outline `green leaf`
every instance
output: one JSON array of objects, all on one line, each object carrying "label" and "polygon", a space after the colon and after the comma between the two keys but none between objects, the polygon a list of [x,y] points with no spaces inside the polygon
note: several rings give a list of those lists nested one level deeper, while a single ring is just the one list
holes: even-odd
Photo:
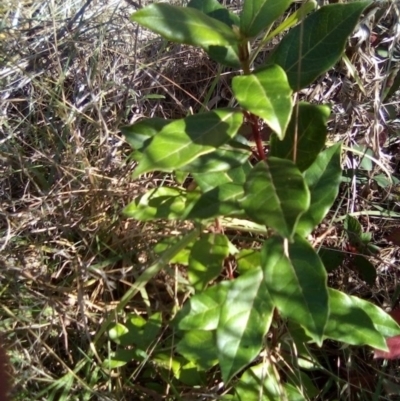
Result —
[{"label": "green leaf", "polygon": [[234,401],[281,401],[287,399],[283,388],[280,383],[280,379],[277,371],[268,359],[263,363],[252,367],[246,371],[235,385],[234,387],[236,394]]},{"label": "green leaf", "polygon": [[360,308],[367,313],[367,314],[372,320],[374,326],[378,332],[386,338],[395,336],[400,335],[400,327],[392,317],[379,307],[370,302],[364,300],[354,296],[351,296],[352,302]]},{"label": "green leaf", "polygon": [[124,208],[123,213],[125,216],[133,218],[140,221],[146,221],[154,219],[177,219],[181,217],[185,209],[186,197],[186,191],[177,188],[163,187],[157,187],[159,188],[152,189],[143,195],[137,198]]},{"label": "green leaf", "polygon": [[161,329],[162,323],[162,316],[160,312],[157,312],[152,315],[146,320],[141,316],[135,314],[131,314],[127,316],[126,326],[129,331],[126,335],[129,339],[131,341],[130,344],[135,344],[139,349],[146,350],[152,344],[158,335]]},{"label": "green leaf", "polygon": [[109,357],[103,361],[103,367],[107,369],[115,369],[123,366],[132,361],[136,359],[137,354],[136,350],[119,349],[116,351],[111,353]]},{"label": "green leaf", "polygon": [[189,256],[189,264],[188,273],[189,281],[197,291],[204,289],[210,281],[218,277],[222,271],[225,258],[229,255],[229,239],[224,235],[220,234],[208,233],[201,236],[199,240],[194,243]]},{"label": "green leaf", "polygon": [[[182,238],[181,236],[176,237],[175,235],[170,237],[166,237],[162,239],[155,245],[154,250],[155,254],[161,254],[170,247],[172,246]],[[187,266],[189,262],[188,262],[191,249],[193,245],[193,242],[187,246],[175,255],[174,257],[169,260],[169,263],[174,264],[179,264]]]},{"label": "green leaf", "polygon": [[238,267],[238,271],[241,275],[249,271],[261,267],[261,255],[260,251],[252,249],[242,249],[236,256],[237,263]]},{"label": "green leaf", "polygon": [[322,247],[319,251],[318,254],[322,261],[327,271],[327,272],[331,272],[339,267],[343,262],[346,256],[346,253],[338,249],[331,249]]},{"label": "green leaf", "polygon": [[210,287],[199,294],[193,295],[178,313],[175,319],[176,326],[181,330],[214,330],[217,328],[220,316],[221,308],[224,303],[231,284],[229,280]]},{"label": "green leaf", "polygon": [[186,332],[185,331],[183,338],[178,343],[176,349],[177,352],[182,355],[189,361],[193,362],[203,370],[207,370],[214,366],[218,363],[217,352],[215,341],[215,333],[211,331],[191,330]]},{"label": "green leaf", "polygon": [[231,183],[226,183],[212,189],[200,195],[194,199],[190,197],[187,207],[187,211],[183,217],[187,219],[207,219],[219,216],[240,215],[242,211],[241,207],[239,205],[239,201],[243,196],[244,193],[242,185]]},{"label": "green leaf", "polygon": [[361,255],[353,255],[349,262],[349,268],[356,271],[362,279],[368,284],[372,286],[374,285],[377,277],[376,267],[367,259]]},{"label": "green leaf", "polygon": [[240,18],[240,29],[242,34],[249,38],[256,36],[263,30],[267,29],[280,16],[281,16],[291,3],[293,0],[244,0],[243,9]]},{"label": "green leaf", "polygon": [[300,172],[292,161],[270,157],[267,162],[261,162],[257,164],[249,174],[246,182],[244,186],[245,196],[242,202],[242,206],[249,217],[251,217],[255,222],[266,225],[277,231],[280,235],[286,238],[291,238],[294,232],[298,219],[309,207],[310,197],[309,191]]},{"label": "green leaf", "polygon": [[196,8],[201,11],[207,15],[224,23],[231,27],[234,25],[239,26],[240,21],[239,17],[235,14],[231,12],[220,4],[217,0],[191,0],[187,6],[188,7]]},{"label": "green leaf", "polygon": [[199,157],[190,163],[183,166],[178,170],[193,173],[205,173],[207,174],[215,172],[221,172],[230,170],[244,164],[248,160],[251,155],[251,150],[249,147],[233,142],[234,143],[224,145],[212,152]]},{"label": "green leaf", "polygon": [[[117,323],[112,325],[108,332],[109,338],[115,342],[115,343],[120,344],[122,343],[121,338],[123,338],[129,331],[127,327],[120,323]],[[133,342],[130,344],[125,344],[125,343],[122,345],[129,345],[133,344]]]},{"label": "green leaf", "polygon": [[252,169],[251,164],[247,161],[244,165],[237,167],[225,172],[219,173],[194,173],[193,177],[200,188],[202,192],[206,192],[212,189],[228,183],[232,183],[240,185],[244,184],[247,176]]},{"label": "green leaf", "polygon": [[358,220],[354,217],[350,215],[347,215],[344,222],[344,227],[350,243],[354,246],[358,248],[360,248],[362,244],[361,237],[363,233],[362,231],[362,227]]},{"label": "green leaf", "polygon": [[289,258],[285,254],[282,238],[274,236],[265,242],[262,251],[261,260],[265,281],[272,298],[282,315],[298,323],[307,330],[307,332],[318,344],[322,343],[324,331],[329,313],[327,278],[327,273],[320,259],[308,242],[299,236],[295,237],[294,242],[289,244]]},{"label": "green leaf", "polygon": [[324,105],[320,106],[306,103],[299,103],[298,108],[293,111],[289,126],[282,141],[277,135],[272,135],[270,143],[270,156],[273,156],[290,160],[295,161],[300,171],[306,170],[316,159],[325,145],[327,132],[327,121],[330,114],[330,108]]},{"label": "green leaf", "polygon": [[341,144],[337,144],[322,152],[318,155],[314,163],[303,173],[305,181],[310,191],[311,197],[310,207],[300,218],[296,230],[298,234],[304,237],[310,234],[315,227],[322,221],[330,209],[337,197],[342,174],[341,165]]},{"label": "green leaf", "polygon": [[159,118],[155,117],[156,118],[146,119],[138,122],[132,125],[126,126],[121,127],[121,131],[132,148],[139,150],[145,147],[146,140],[149,144],[151,139],[167,125],[173,121],[168,119]]},{"label": "green leaf", "polygon": [[177,120],[167,125],[155,136],[151,142],[145,149],[139,164],[133,176],[137,177],[143,173],[156,170],[169,172],[191,162],[196,158],[200,156],[211,152],[229,141],[238,131],[243,121],[243,116],[241,112],[227,109],[220,109],[214,111],[190,116],[183,119]]},{"label": "green leaf", "polygon": [[288,375],[288,382],[283,385],[285,389],[287,394],[287,401],[301,401],[315,399],[319,395],[319,390],[315,387],[313,382],[310,378],[306,373],[299,370],[295,371],[291,370]]},{"label": "green leaf", "polygon": [[170,5],[166,3],[152,4],[134,13],[131,18],[135,22],[136,22],[159,34],[170,41],[187,44],[200,47],[207,51],[209,50],[210,46],[226,46],[231,45],[237,42],[237,35],[226,24],[208,16],[199,10],[192,8],[186,8]]},{"label": "green leaf", "polygon": [[225,301],[222,306],[216,334],[216,340],[219,362],[224,382],[228,383],[232,377],[253,360],[257,357],[262,348],[263,343],[263,339],[269,329],[273,315],[273,305],[264,281],[261,269],[256,269],[243,275],[231,282]]},{"label": "green leaf", "polygon": [[[329,289],[330,309],[330,313],[328,323],[325,330],[324,337],[354,345],[368,345],[378,349],[387,350],[386,342],[384,337],[374,325],[373,320],[377,319],[378,322],[383,322],[382,316],[373,308],[364,306],[367,302],[333,289]],[[383,325],[386,325],[386,320]]]},{"label": "green leaf", "polygon": [[277,134],[279,138],[283,138],[291,116],[293,103],[292,96],[292,91],[290,87],[285,73],[281,67],[277,65],[273,65],[268,67],[258,70],[251,74],[247,75],[237,76],[233,78],[232,86],[233,92],[239,103],[243,108],[263,119],[273,131]]},{"label": "green leaf", "polygon": [[316,78],[325,72],[337,62],[343,53],[347,40],[357,24],[361,13],[370,2],[353,2],[346,4],[332,4],[321,8],[307,17],[303,22],[294,28],[284,37],[268,60],[268,64],[278,64],[286,71],[290,85],[293,90],[297,91],[312,83]]}]

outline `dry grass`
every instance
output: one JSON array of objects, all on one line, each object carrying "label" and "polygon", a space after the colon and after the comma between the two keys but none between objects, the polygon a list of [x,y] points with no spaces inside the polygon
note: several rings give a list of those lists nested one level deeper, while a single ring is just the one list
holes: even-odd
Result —
[{"label": "dry grass", "polygon": [[[78,0],[34,2],[7,0],[0,7],[0,330],[8,347],[14,369],[17,400],[99,400],[158,399],[157,394],[143,387],[137,377],[142,367],[134,366],[134,374],[126,376],[115,375],[101,368],[101,362],[107,358],[109,344],[93,344],[93,340],[104,320],[115,307],[137,276],[155,258],[150,247],[167,234],[176,234],[181,228],[171,224],[147,225],[121,219],[120,211],[135,195],[168,179],[163,176],[151,175],[134,182],[129,178],[133,167],[129,159],[130,151],[120,134],[118,127],[146,116],[179,117],[203,107],[222,106],[231,99],[228,89],[229,71],[216,81],[216,91],[209,94],[208,90],[218,73],[217,67],[201,54],[183,46],[173,45],[141,31],[129,21],[135,2]],[[344,67],[324,77],[310,91],[300,94],[309,101],[333,103],[334,117],[331,122],[332,140],[343,139],[351,149],[364,136],[375,151],[391,155],[398,146],[397,138],[393,138],[394,125],[384,128],[391,130],[383,144],[379,142],[378,112],[382,109],[378,94],[388,75],[387,67],[380,64],[366,51],[352,59],[365,86],[365,92],[343,75]],[[145,303],[141,297],[133,297],[126,309],[147,313],[157,308],[153,305],[174,303],[175,294],[170,294],[167,276],[160,276],[151,286],[150,302]],[[340,216],[347,211],[376,210],[375,205],[388,197],[380,191],[371,190],[369,201],[358,195],[363,184],[352,181],[340,204]],[[381,259],[382,272],[377,289],[386,295],[395,291],[398,248],[384,244]],[[375,242],[383,241],[386,227],[394,221],[364,217],[363,225],[376,232]],[[382,165],[390,175],[397,172],[395,162],[381,154]],[[337,245],[343,243],[340,231],[334,231],[323,240]],[[352,157],[345,161],[348,166],[356,169],[360,160]],[[378,167],[373,170],[370,177],[383,171]],[[388,207],[391,211],[396,205],[392,202]]]}]

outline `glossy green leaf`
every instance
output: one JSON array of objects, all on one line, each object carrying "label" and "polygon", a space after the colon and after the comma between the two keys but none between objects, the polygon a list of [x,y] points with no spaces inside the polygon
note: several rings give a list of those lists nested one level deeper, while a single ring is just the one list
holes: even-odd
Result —
[{"label": "glossy green leaf", "polygon": [[238,271],[241,275],[249,271],[261,267],[261,255],[260,251],[253,249],[241,249],[237,255],[235,255],[238,267]]},{"label": "glossy green leaf", "polygon": [[252,168],[251,164],[247,161],[246,163],[241,166],[237,167],[225,172],[217,173],[194,173],[193,176],[195,180],[202,192],[207,192],[214,188],[215,188],[224,184],[231,183],[242,185],[245,183],[247,175],[248,175]]},{"label": "glossy green leaf", "polygon": [[214,330],[217,328],[220,316],[222,306],[225,302],[227,294],[231,284],[229,281],[224,281],[207,289],[202,292],[191,297],[189,301],[185,303],[183,307],[176,316],[175,321],[176,326],[181,330]]},{"label": "glossy green leaf", "polygon": [[300,24],[294,28],[284,37],[268,60],[268,64],[278,64],[285,70],[292,88],[296,91],[309,85],[319,76],[325,72],[337,62],[343,53],[348,37],[353,31],[359,20],[361,14],[369,2],[351,2],[347,4],[333,4],[323,7],[311,14]]},{"label": "glossy green leaf", "polygon": [[231,378],[254,359],[257,357],[262,348],[263,343],[263,339],[269,328],[272,320],[274,307],[263,279],[263,275],[261,269],[255,269],[254,271],[250,271],[231,282],[225,301],[222,306],[216,334],[216,340],[219,362],[223,379],[225,383],[229,382]]},{"label": "glossy green leaf", "polygon": [[277,134],[279,138],[283,138],[291,116],[293,103],[292,96],[292,91],[290,87],[285,73],[281,67],[277,65],[274,65],[258,70],[248,75],[237,76],[233,78],[232,87],[235,96],[241,106],[257,116],[263,119],[268,126]]},{"label": "glossy green leaf", "polygon": [[238,111],[227,109],[220,109],[214,111],[186,117],[186,118],[174,121],[164,127],[153,139],[145,149],[134,175],[136,177],[146,172],[156,170],[169,172],[179,168],[191,162],[196,158],[200,156],[211,152],[229,141],[235,135],[242,124],[243,120],[243,115]]},{"label": "glossy green leaf", "polygon": [[327,132],[327,121],[330,114],[330,108],[324,105],[320,106],[306,103],[299,103],[298,107],[294,108],[290,123],[282,141],[277,135],[272,135],[270,143],[270,156],[273,156],[294,161],[298,167],[302,172],[308,168],[316,159],[325,145]]},{"label": "glossy green leaf", "polygon": [[366,301],[359,300],[355,297],[347,295],[339,291],[333,289],[329,289],[330,309],[330,314],[324,335],[325,337],[353,345],[368,345],[378,349],[387,350],[386,342],[384,337],[375,326],[372,322],[375,318],[382,322],[382,316],[374,309],[369,307],[365,308]]},{"label": "glossy green leaf", "polygon": [[243,197],[244,192],[242,185],[231,183],[226,183],[212,189],[200,195],[194,199],[189,198],[190,204],[187,205],[187,210],[184,216],[187,219],[207,219],[220,216],[239,215],[242,211],[238,201]]},{"label": "glossy green leaf", "polygon": [[184,333],[184,335],[177,345],[176,350],[179,354],[183,355],[189,361],[193,362],[203,370],[207,370],[214,366],[218,363],[217,352],[215,341],[215,333],[211,331],[197,330],[191,330]]},{"label": "glossy green leaf", "polygon": [[372,303],[359,298],[351,295],[352,303],[356,305],[368,314],[368,315],[372,320],[374,326],[378,332],[386,338],[400,335],[400,327],[392,317],[382,309]]},{"label": "glossy green leaf", "polygon": [[282,315],[302,325],[310,336],[319,344],[321,344],[329,313],[328,289],[327,284],[327,273],[319,257],[309,243],[300,237],[296,236],[294,242],[289,244],[288,258],[285,254],[283,240],[275,236],[265,241],[262,251],[261,260],[265,281],[272,298]]},{"label": "glossy green leaf", "polygon": [[187,7],[195,8],[201,11],[207,15],[224,23],[231,27],[233,25],[239,26],[240,21],[239,17],[235,14],[231,12],[226,8],[222,6],[218,0],[192,0],[188,3]]},{"label": "glossy green leaf", "polygon": [[145,147],[145,143],[149,144],[151,139],[167,125],[173,121],[168,119],[159,118],[155,117],[150,119],[145,119],[128,126],[124,126],[120,128],[127,141],[134,149],[139,150]]},{"label": "glossy green leaf", "polygon": [[292,161],[270,157],[267,162],[259,162],[249,174],[246,182],[244,186],[245,196],[242,202],[243,207],[248,216],[252,218],[255,222],[266,225],[275,230],[284,237],[291,238],[295,229],[298,219],[309,208],[310,196],[309,191],[300,172]]},{"label": "glossy green leaf", "polygon": [[231,45],[237,41],[237,35],[226,24],[208,16],[202,12],[194,8],[174,6],[166,3],[156,3],[148,6],[134,13],[131,18],[133,21],[138,23],[159,34],[170,41],[192,45],[201,47],[207,51],[210,46],[224,46]]},{"label": "glossy green leaf", "polygon": [[252,367],[246,371],[235,385],[235,393],[234,401],[281,401],[287,399],[284,389],[280,383],[280,379],[277,371],[268,359],[263,363]]},{"label": "glossy green leaf", "polygon": [[278,17],[282,15],[292,2],[294,0],[244,0],[243,9],[240,18],[240,30],[243,35],[249,38],[256,36],[262,31],[268,28]]},{"label": "glossy green leaf", "polygon": [[335,201],[339,191],[339,187],[342,174],[341,165],[341,144],[337,144],[320,153],[313,164],[303,173],[305,181],[310,191],[311,197],[310,208],[301,216],[296,229],[297,233],[304,237],[310,234],[315,227],[322,221]]},{"label": "glossy green leaf", "polygon": [[165,187],[157,187],[159,188],[152,189],[143,195],[137,198],[124,208],[123,212],[125,216],[133,218],[140,221],[146,221],[154,219],[176,219],[181,217],[185,209],[186,195],[186,191],[177,188]]},{"label": "glossy green leaf", "polygon": [[189,256],[188,276],[190,282],[197,291],[204,289],[210,281],[218,277],[222,271],[225,258],[229,255],[229,240],[225,235],[219,234],[209,233],[201,236],[199,240],[194,243]]},{"label": "glossy green leaf", "polygon": [[204,173],[208,174],[210,173],[227,171],[244,164],[248,160],[251,155],[251,150],[249,147],[242,145],[233,143],[224,145],[212,152],[201,156],[189,163],[179,168],[182,171],[193,173]]}]

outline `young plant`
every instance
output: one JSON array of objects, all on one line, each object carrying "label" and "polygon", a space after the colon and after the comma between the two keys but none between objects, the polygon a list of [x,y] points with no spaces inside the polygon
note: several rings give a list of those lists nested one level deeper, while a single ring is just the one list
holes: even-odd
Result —
[{"label": "young plant", "polygon": [[[224,399],[242,400],[311,398],[316,390],[307,373],[307,366],[319,366],[309,347],[313,343],[321,347],[326,338],[354,345],[368,345],[379,350],[387,350],[386,338],[398,335],[400,330],[396,322],[380,308],[368,302],[328,287],[326,267],[306,238],[324,218],[337,197],[341,176],[341,144],[325,148],[329,106],[294,101],[295,93],[308,85],[334,65],[342,56],[347,40],[369,2],[361,1],[324,6],[314,11],[316,1],[307,1],[279,26],[275,22],[291,6],[292,0],[244,0],[241,15],[233,14],[215,0],[191,0],[186,8],[162,3],[153,4],[136,12],[131,19],[174,42],[201,47],[215,62],[242,70],[232,80],[232,90],[237,102],[236,107],[217,109],[175,120],[147,119],[121,129],[134,150],[133,157],[138,163],[134,176],[156,171],[175,174],[181,184],[187,176],[193,181],[188,190],[184,185],[158,187],[137,198],[124,209],[125,215],[141,221],[157,219],[191,220],[195,229],[186,236],[159,243],[156,251],[163,252],[162,263],[179,263],[187,266],[187,285],[194,293],[178,312],[172,322],[178,341],[173,359],[175,378],[185,383],[201,384],[201,374],[218,364],[224,384],[233,383],[232,395]],[[259,232],[260,249],[237,249],[224,232],[238,229]],[[269,56],[265,64],[253,69],[253,61],[263,45],[291,27]],[[121,344],[120,333],[134,343],[133,329],[119,324],[111,329],[113,338]],[[236,259],[237,273],[230,272],[230,280],[217,280],[232,257]],[[260,133],[265,125],[271,130],[268,155]],[[244,122],[251,127],[253,144],[240,135]],[[188,367],[197,373],[196,379],[188,380],[184,373]]]}]

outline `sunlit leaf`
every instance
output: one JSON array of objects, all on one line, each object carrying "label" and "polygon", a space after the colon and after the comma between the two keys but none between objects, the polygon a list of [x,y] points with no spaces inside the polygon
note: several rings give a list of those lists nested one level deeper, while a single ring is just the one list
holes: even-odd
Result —
[{"label": "sunlit leaf", "polygon": [[111,327],[110,328],[108,332],[109,338],[118,344],[121,344],[121,337],[122,337],[128,333],[129,331],[127,327],[120,323],[116,323]]},{"label": "sunlit leaf", "polygon": [[195,180],[199,187],[204,193],[209,191],[214,188],[218,187],[224,184],[231,183],[243,186],[246,180],[247,175],[248,175],[252,168],[251,164],[247,161],[246,163],[240,166],[224,172],[218,173],[194,173],[193,176]]},{"label": "sunlit leaf", "polygon": [[223,268],[223,263],[225,259],[229,254],[229,240],[225,235],[219,234],[209,233],[201,236],[199,240],[193,244],[189,257],[188,276],[190,282],[196,290],[201,290],[205,288],[210,281],[218,277]]},{"label": "sunlit leaf", "polygon": [[233,77],[232,88],[235,96],[241,106],[252,113],[264,120],[273,131],[277,134],[279,138],[283,138],[286,129],[292,112],[292,91],[290,87],[285,73],[280,66],[275,65],[257,70],[251,74]]},{"label": "sunlit leaf", "polygon": [[215,111],[189,116],[183,119],[174,121],[164,127],[153,139],[144,151],[139,164],[134,174],[137,177],[146,172],[154,170],[165,171],[171,171],[179,168],[191,162],[196,158],[200,156],[211,152],[227,142],[236,134],[242,123],[243,119],[243,115],[238,111],[226,109],[220,109]]},{"label": "sunlit leaf", "polygon": [[309,208],[310,196],[309,191],[305,184],[303,177],[294,163],[288,160],[270,157],[267,162],[259,162],[248,175],[244,188],[245,192],[245,196],[242,202],[243,207],[248,216],[258,223],[263,224],[275,230],[284,237],[291,238],[295,229],[298,219]]},{"label": "sunlit leaf", "polygon": [[186,7],[180,7],[164,3],[154,3],[134,13],[131,18],[135,22],[137,22],[171,41],[202,47],[207,51],[210,46],[226,46],[236,42],[237,38],[234,32],[225,24],[213,18],[194,8]]},{"label": "sunlit leaf", "polygon": [[337,144],[322,152],[318,155],[314,163],[303,173],[305,181],[310,191],[311,197],[310,207],[300,218],[296,230],[301,236],[305,237],[310,234],[315,227],[321,222],[328,212],[336,199],[339,191],[339,187],[342,174],[341,165],[341,144]]},{"label": "sunlit leaf", "polygon": [[288,253],[289,257],[285,255],[283,240],[275,236],[265,242],[262,250],[261,261],[265,281],[272,298],[282,315],[298,323],[305,328],[307,332],[317,343],[321,344],[329,313],[327,278],[327,273],[321,261],[309,243],[300,237],[296,236],[294,242],[289,244]]},{"label": "sunlit leaf", "polygon": [[221,172],[230,170],[244,164],[248,160],[251,155],[251,150],[249,147],[235,143],[230,144],[226,144],[212,152],[201,156],[189,163],[181,167],[180,170],[192,173],[197,173],[199,174],[204,173],[208,174],[217,172]]},{"label": "sunlit leaf", "polygon": [[319,76],[328,70],[338,61],[344,50],[349,36],[353,31],[359,20],[361,13],[370,2],[352,2],[345,4],[332,4],[321,8],[308,16],[303,22],[292,29],[282,40],[268,59],[268,64],[278,64],[284,69],[288,77],[292,89],[296,91],[309,85]]},{"label": "sunlit leaf", "polygon": [[123,212],[125,216],[133,218],[140,221],[146,221],[154,219],[176,219],[183,215],[185,208],[186,196],[186,191],[177,188],[165,187],[159,187],[149,191],[143,195],[137,198],[124,208]]},{"label": "sunlit leaf", "polygon": [[382,332],[374,325],[374,319],[378,320],[380,324],[385,324],[383,317],[375,308],[365,307],[367,302],[333,289],[329,289],[330,309],[330,314],[324,335],[325,337],[353,345],[369,345],[378,349],[387,350],[385,339]]},{"label": "sunlit leaf", "polygon": [[234,401],[278,401],[287,400],[286,395],[283,387],[280,383],[280,379],[278,375],[278,371],[267,359],[264,363],[253,366],[244,373],[240,379],[235,385],[234,389],[236,394]]},{"label": "sunlit leaf", "polygon": [[121,131],[125,137],[127,141],[135,150],[139,150],[145,147],[145,144],[149,144],[151,139],[167,125],[173,120],[154,117],[154,118],[145,119],[131,125],[121,127]]},{"label": "sunlit leaf", "polygon": [[263,339],[271,324],[273,313],[273,305],[264,281],[261,269],[256,269],[243,275],[231,282],[225,301],[222,306],[216,334],[218,357],[224,382],[228,383],[233,376],[255,358],[256,358],[262,348]]},{"label": "sunlit leaf", "polygon": [[241,214],[242,211],[239,205],[239,201],[243,196],[244,193],[242,185],[231,183],[226,183],[212,189],[200,195],[194,199],[189,198],[190,203],[188,203],[184,218],[189,219],[207,219],[219,216],[225,216]]},{"label": "sunlit leaf", "polygon": [[177,352],[182,355],[188,360],[194,362],[202,369],[207,370],[214,366],[218,363],[217,352],[215,341],[215,333],[211,331],[197,330],[192,330],[185,332],[182,338],[178,343],[176,349]]},{"label": "sunlit leaf", "polygon": [[235,255],[237,261],[239,274],[243,274],[250,270],[256,269],[261,267],[261,254],[259,250],[253,249],[241,249],[237,255]]},{"label": "sunlit leaf", "polygon": [[176,316],[175,321],[176,326],[181,330],[214,330],[217,328],[220,316],[222,306],[224,303],[231,284],[231,282],[225,281],[206,289],[202,292],[191,297],[185,304]]}]

